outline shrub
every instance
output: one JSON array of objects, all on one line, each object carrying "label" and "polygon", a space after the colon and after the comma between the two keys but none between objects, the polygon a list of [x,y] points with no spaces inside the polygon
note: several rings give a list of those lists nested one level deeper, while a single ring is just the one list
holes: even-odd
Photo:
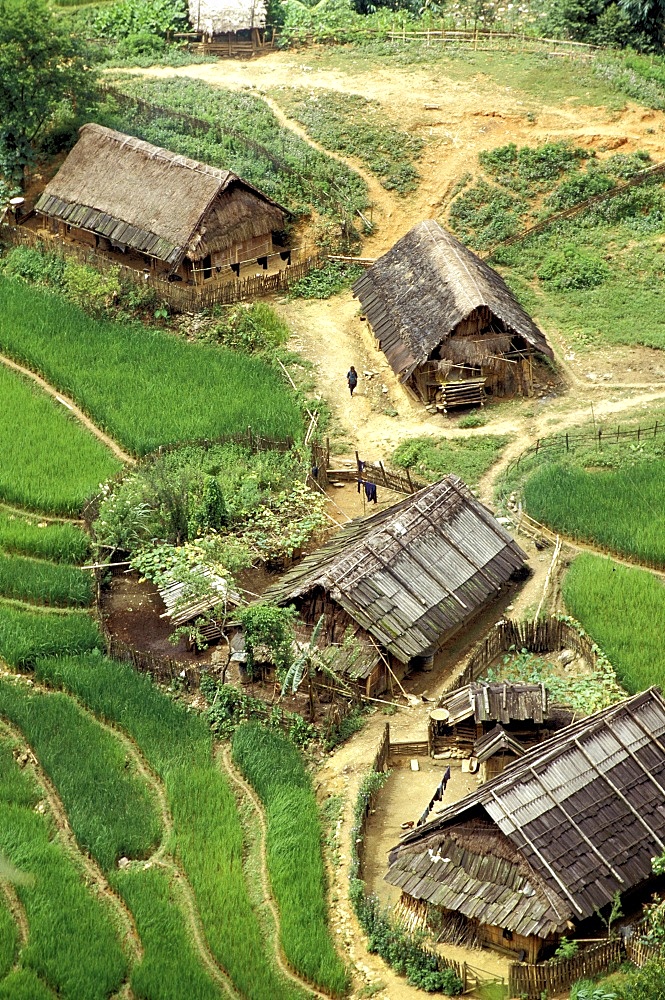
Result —
[{"label": "shrub", "polygon": [[362,267],[334,261],[326,261],[321,267],[314,269],[291,285],[289,291],[289,298],[320,299],[326,299],[343,291],[350,287],[353,283],[365,271]]},{"label": "shrub", "polygon": [[41,284],[58,286],[62,284],[65,262],[63,257],[54,253],[45,253],[41,249],[25,246],[17,246],[10,251],[1,263],[2,271],[8,276],[21,279],[34,284]]},{"label": "shrub", "polygon": [[120,282],[118,278],[119,270],[113,267],[109,272],[102,273],[88,265],[75,263],[68,261],[65,265],[63,273],[63,284],[65,292],[70,300],[76,305],[81,307],[94,314],[101,315],[117,298],[121,290]]},{"label": "shrub", "polygon": [[598,170],[583,173],[578,173],[571,176],[562,182],[545,201],[545,206],[553,212],[559,212],[571,207],[591,197],[604,193],[615,186],[615,180]]},{"label": "shrub", "polygon": [[538,271],[538,277],[553,289],[560,291],[571,289],[579,289],[592,288],[604,283],[611,275],[610,267],[603,260],[592,254],[578,249],[569,244],[560,250],[549,253],[545,258]]},{"label": "shrub", "polygon": [[465,190],[453,201],[449,213],[450,227],[475,249],[484,249],[513,235],[518,231],[521,217],[527,207],[524,201],[493,185],[481,180],[472,187]]}]

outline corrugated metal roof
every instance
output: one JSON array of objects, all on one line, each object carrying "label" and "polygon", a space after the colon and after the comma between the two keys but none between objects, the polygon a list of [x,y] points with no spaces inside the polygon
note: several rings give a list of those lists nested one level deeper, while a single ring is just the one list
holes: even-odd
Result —
[{"label": "corrugated metal roof", "polygon": [[[582,920],[607,903],[617,891],[623,893],[651,877],[651,858],[665,850],[665,721],[665,704],[658,689],[652,689],[566,728],[507,767],[504,772],[409,835],[392,852],[388,880],[395,884],[400,872],[412,872],[413,860],[446,838],[461,836],[471,823],[492,820],[495,830],[486,842],[477,840],[473,849],[485,855],[509,843],[514,865],[527,865],[531,883],[545,893],[554,910],[542,913],[536,900],[525,915],[517,905],[497,923],[521,934],[528,922],[538,937],[565,928],[567,920]],[[453,869],[438,872],[440,904],[452,909]]]},{"label": "corrugated metal roof", "polygon": [[435,652],[447,634],[483,606],[525,564],[526,554],[457,476],[449,476],[371,517],[354,521],[288,573],[264,594],[264,599],[280,604],[302,598],[319,586],[324,589],[358,623],[402,662]]}]

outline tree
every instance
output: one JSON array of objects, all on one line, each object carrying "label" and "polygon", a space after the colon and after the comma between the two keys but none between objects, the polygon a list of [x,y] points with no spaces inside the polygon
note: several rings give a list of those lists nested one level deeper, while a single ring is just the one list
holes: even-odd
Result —
[{"label": "tree", "polygon": [[21,184],[25,167],[33,162],[36,142],[58,108],[64,105],[76,109],[89,100],[92,93],[93,75],[86,65],[76,42],[69,37],[54,17],[44,0],[0,0],[0,171],[9,183]]},{"label": "tree", "polygon": [[620,6],[629,18],[634,30],[646,36],[655,48],[662,48],[665,32],[665,0],[620,0]]}]

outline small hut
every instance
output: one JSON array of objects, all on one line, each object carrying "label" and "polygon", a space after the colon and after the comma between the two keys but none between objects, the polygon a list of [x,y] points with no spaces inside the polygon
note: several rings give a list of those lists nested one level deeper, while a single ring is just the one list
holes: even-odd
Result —
[{"label": "small hut", "polygon": [[401,382],[419,398],[445,412],[451,407],[482,404],[486,394],[501,396],[533,393],[533,356],[553,357],[553,352],[543,334],[520,305],[499,274],[432,219],[416,225],[356,281],[353,288],[378,343]]},{"label": "small hut", "polygon": [[266,0],[189,0],[189,17],[192,28],[202,39],[206,51],[219,55],[238,56],[251,56],[261,51],[265,45],[265,32],[267,8]]},{"label": "small hut", "polygon": [[368,676],[362,678],[369,694],[383,691],[395,675],[403,675],[410,666],[430,665],[441,646],[491,603],[514,576],[525,571],[526,554],[457,476],[450,475],[381,512],[351,522],[319,549],[290,570],[279,583],[266,591],[262,599],[279,604],[295,604],[304,620],[313,624],[324,614],[326,644],[340,644],[352,633],[362,642],[376,643],[384,655],[376,658]]},{"label": "small hut", "polygon": [[476,683],[468,684],[443,696],[437,708],[430,713],[430,744],[437,753],[447,747],[456,747],[471,751],[476,741],[500,724],[513,737],[525,744],[532,744],[540,738],[548,716],[548,691],[542,684],[502,683]]},{"label": "small hut", "polygon": [[571,725],[523,755],[494,778],[408,835],[391,852],[387,882],[402,889],[402,905],[420,912],[425,906],[429,923],[438,928],[441,941],[454,926],[457,941],[463,923],[469,939],[534,963],[543,951],[552,951],[562,935],[597,936],[594,913],[611,903],[617,892],[628,905],[647,901],[653,889],[652,858],[665,851],[665,703],[658,688],[653,688]]},{"label": "small hut", "polygon": [[82,126],[78,141],[34,207],[53,233],[80,245],[118,254],[118,261],[162,277],[202,286],[215,279],[239,275],[242,264],[268,269],[268,256],[274,252],[273,236],[284,228],[286,210],[231,172],[214,168],[97,124]]}]

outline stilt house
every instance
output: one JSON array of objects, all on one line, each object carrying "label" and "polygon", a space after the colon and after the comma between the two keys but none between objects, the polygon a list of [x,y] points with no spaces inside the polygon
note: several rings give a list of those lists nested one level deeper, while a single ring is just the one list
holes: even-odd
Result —
[{"label": "stilt house", "polygon": [[501,396],[518,393],[529,396],[532,392],[534,355],[554,356],[544,335],[514,297],[499,274],[432,219],[416,225],[356,281],[353,288],[378,343],[401,382],[426,404],[434,404],[441,410],[483,402],[486,393]]},{"label": "stilt house", "polygon": [[340,643],[351,632],[362,642],[376,645],[382,653],[362,682],[367,694],[383,691],[392,677],[402,675],[409,667],[431,662],[443,645],[491,602],[514,575],[524,572],[526,555],[494,517],[471,493],[459,478],[451,475],[371,517],[355,520],[291,570],[263,598],[281,605],[295,604],[304,620],[313,624],[325,615],[327,644]]},{"label": "stilt house", "polygon": [[250,56],[260,51],[264,46],[267,7],[266,0],[189,0],[189,18],[193,30],[201,36],[207,50],[219,55],[238,56]]},{"label": "stilt house", "polygon": [[97,124],[86,124],[80,129],[80,138],[35,205],[35,212],[46,220],[52,232],[78,244],[118,254],[118,262],[145,269],[156,275],[201,286],[221,276],[239,274],[243,261],[267,268],[268,255],[274,251],[273,234],[284,229],[286,210],[233,173],[214,168]]},{"label": "stilt house", "polygon": [[653,688],[569,726],[514,761],[499,775],[406,836],[390,853],[387,882],[402,889],[402,904],[417,911],[425,908],[428,921],[439,929],[441,941],[454,926],[457,941],[461,922],[467,927],[468,938],[531,962],[552,952],[561,935],[597,936],[601,927],[593,925],[595,911],[609,905],[618,891],[628,906],[647,901],[654,887],[651,860],[665,851],[665,703],[658,689]]}]

